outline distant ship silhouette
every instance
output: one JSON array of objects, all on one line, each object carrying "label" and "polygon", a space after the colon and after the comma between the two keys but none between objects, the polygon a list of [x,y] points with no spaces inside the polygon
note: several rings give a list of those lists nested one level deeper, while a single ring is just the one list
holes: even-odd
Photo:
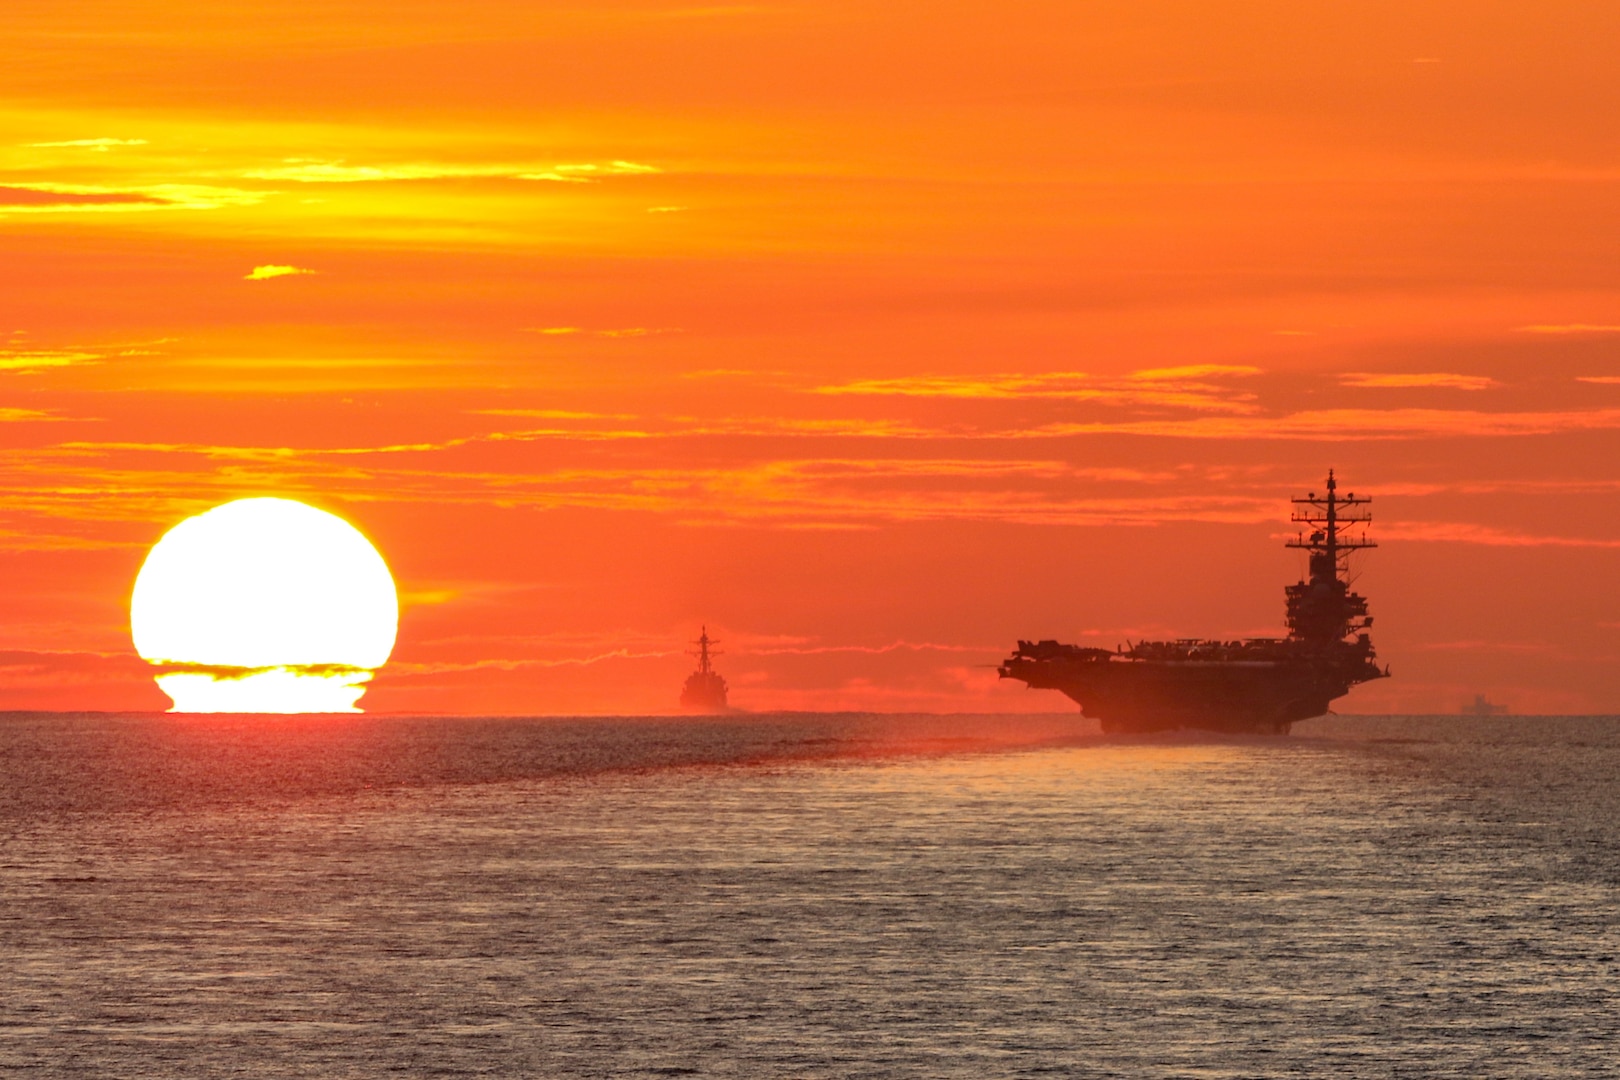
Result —
[{"label": "distant ship silhouette", "polygon": [[1473,702],[1463,705],[1460,710],[1461,715],[1481,717],[1508,714],[1508,706],[1491,702],[1482,694],[1476,694]]},{"label": "distant ship silhouette", "polygon": [[700,647],[694,655],[698,658],[699,666],[686,680],[680,698],[681,707],[689,711],[710,712],[725,712],[729,710],[727,697],[728,689],[726,681],[711,665],[711,651],[710,647],[718,642],[709,638],[704,625],[700,638],[693,642]]}]

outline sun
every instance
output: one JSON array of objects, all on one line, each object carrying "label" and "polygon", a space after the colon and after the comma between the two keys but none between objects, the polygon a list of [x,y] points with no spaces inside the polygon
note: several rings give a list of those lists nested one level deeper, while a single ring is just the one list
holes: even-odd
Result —
[{"label": "sun", "polygon": [[387,564],[366,537],[342,518],[291,499],[250,498],[229,502],[177,524],[152,547],[137,577],[131,601],[131,632],[138,655],[158,668],[157,683],[173,701],[175,712],[353,712],[373,673],[387,661],[396,639],[398,599]]}]

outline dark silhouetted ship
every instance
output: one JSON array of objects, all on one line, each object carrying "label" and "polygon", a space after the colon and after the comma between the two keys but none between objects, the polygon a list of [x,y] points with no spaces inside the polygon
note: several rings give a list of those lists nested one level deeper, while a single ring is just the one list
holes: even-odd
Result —
[{"label": "dark silhouetted ship", "polygon": [[1481,717],[1504,715],[1508,713],[1508,709],[1506,705],[1491,702],[1482,694],[1476,694],[1473,702],[1464,705],[1460,711],[1462,715]]},{"label": "dark silhouetted ship", "polygon": [[1336,481],[1330,469],[1325,495],[1296,498],[1292,520],[1304,527],[1287,546],[1308,551],[1308,579],[1285,588],[1288,637],[1229,641],[1190,639],[1138,643],[1113,650],[1083,647],[1051,641],[1019,642],[1017,651],[998,668],[1001,677],[1022,680],[1032,688],[1057,689],[1081,705],[1084,714],[1098,719],[1104,733],[1134,733],[1186,728],[1238,733],[1287,734],[1293,722],[1325,714],[1331,702],[1361,683],[1390,675],[1376,664],[1366,600],[1349,589],[1346,561],[1352,552],[1377,546],[1363,534],[1371,514],[1357,509],[1371,502],[1368,497],[1338,496]]},{"label": "dark silhouetted ship", "polygon": [[700,647],[694,655],[698,658],[699,666],[686,680],[679,701],[683,708],[692,711],[719,712],[728,711],[727,693],[728,689],[725,679],[714,670],[711,661],[711,647],[718,642],[708,638],[705,625],[699,639],[693,643]]}]

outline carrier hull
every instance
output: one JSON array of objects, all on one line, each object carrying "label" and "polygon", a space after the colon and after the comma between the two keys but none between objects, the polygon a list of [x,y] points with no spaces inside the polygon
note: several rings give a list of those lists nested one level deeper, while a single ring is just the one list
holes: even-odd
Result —
[{"label": "carrier hull", "polygon": [[1078,704],[1085,715],[1097,719],[1105,733],[1142,733],[1187,728],[1218,732],[1276,735],[1287,734],[1294,722],[1326,714],[1333,699],[1343,696],[1358,679],[1350,673],[1335,670],[1336,665],[1300,661],[1268,663],[1230,662],[1160,662],[1113,657],[1097,660],[1039,659],[1016,655],[1002,665],[1002,676],[1022,680],[1033,688],[1057,690]]}]

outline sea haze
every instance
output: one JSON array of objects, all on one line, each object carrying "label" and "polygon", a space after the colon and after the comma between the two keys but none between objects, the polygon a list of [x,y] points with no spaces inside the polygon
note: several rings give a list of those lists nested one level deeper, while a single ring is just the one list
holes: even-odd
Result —
[{"label": "sea haze", "polygon": [[9,714],[0,731],[0,1073],[57,1077],[700,1076],[1596,1076],[1614,1068],[1620,957],[1620,720],[1609,718],[1329,718],[1300,725],[1294,738],[1103,738],[1077,717],[756,716],[707,719],[629,718],[213,717]]}]

